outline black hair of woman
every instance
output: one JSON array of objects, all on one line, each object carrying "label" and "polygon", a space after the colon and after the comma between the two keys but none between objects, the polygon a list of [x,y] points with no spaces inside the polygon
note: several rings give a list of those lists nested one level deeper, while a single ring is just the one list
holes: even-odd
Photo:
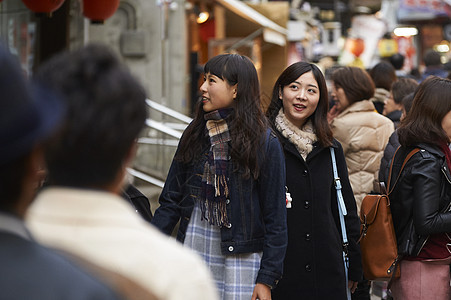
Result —
[{"label": "black hair of woman", "polygon": [[[238,164],[243,171],[243,177],[251,176],[257,178],[259,173],[258,158],[256,149],[260,148],[263,142],[264,133],[268,125],[265,117],[263,113],[260,101],[260,91],[258,81],[258,76],[255,67],[250,59],[245,56],[234,54],[221,54],[209,60],[204,67],[204,74],[212,74],[224,80],[231,86],[237,85],[237,95],[234,101],[233,110],[231,114],[226,119],[229,125],[231,137],[231,156]],[[209,144],[208,136],[205,131],[206,120],[204,118],[205,113],[203,109],[202,101],[198,101],[194,119],[185,131],[181,139],[176,159],[185,163],[189,163],[194,161],[202,154],[202,150]]]},{"label": "black hair of woman", "polygon": [[446,133],[443,129],[441,123],[444,117],[451,109],[451,80],[435,76],[431,76],[419,85],[414,97],[411,109],[401,124],[398,130],[399,140],[402,146],[407,146],[419,143],[426,143],[440,146],[441,143],[450,143],[449,139]]}]

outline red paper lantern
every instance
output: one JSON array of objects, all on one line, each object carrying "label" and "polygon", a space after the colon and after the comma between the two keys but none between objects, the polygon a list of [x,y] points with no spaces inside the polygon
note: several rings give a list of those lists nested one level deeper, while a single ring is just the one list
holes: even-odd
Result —
[{"label": "red paper lantern", "polygon": [[83,0],[83,12],[84,16],[90,19],[92,23],[103,23],[107,19],[113,15],[116,11],[119,5],[119,0]]},{"label": "red paper lantern", "polygon": [[55,11],[63,4],[64,0],[22,0],[23,3],[32,11],[36,13],[52,14]]},{"label": "red paper lantern", "polygon": [[199,24],[199,33],[200,37],[203,42],[208,42],[209,39],[215,37],[215,20],[213,19],[208,19],[207,21],[201,24]]},{"label": "red paper lantern", "polygon": [[363,39],[359,38],[349,38],[347,41],[346,46],[347,50],[353,54],[354,56],[358,57],[363,53],[365,48],[364,41]]}]

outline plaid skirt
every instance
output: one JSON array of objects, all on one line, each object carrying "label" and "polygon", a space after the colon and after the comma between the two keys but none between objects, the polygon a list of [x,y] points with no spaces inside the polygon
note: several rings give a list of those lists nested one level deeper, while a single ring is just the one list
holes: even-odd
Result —
[{"label": "plaid skirt", "polygon": [[257,253],[230,255],[223,255],[220,248],[221,238],[220,227],[213,225],[209,225],[207,221],[201,221],[201,209],[196,202],[187,230],[185,238],[184,245],[192,249],[200,255],[206,263],[214,277],[220,298],[224,300],[250,300],[255,286],[255,281],[260,267],[260,263],[262,256],[262,252]]}]

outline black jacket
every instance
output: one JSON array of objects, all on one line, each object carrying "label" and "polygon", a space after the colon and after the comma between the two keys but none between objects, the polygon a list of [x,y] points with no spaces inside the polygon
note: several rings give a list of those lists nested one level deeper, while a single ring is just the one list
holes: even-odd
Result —
[{"label": "black jacket", "polygon": [[395,128],[395,130],[398,126],[400,122],[400,119],[402,115],[402,111],[400,110],[394,110],[386,115],[386,117],[393,121]]},{"label": "black jacket", "polygon": [[135,209],[137,213],[139,213],[141,217],[147,221],[147,222],[151,223],[153,217],[151,209],[150,203],[147,197],[133,185],[129,184],[126,189],[122,193],[122,197],[131,203]]},{"label": "black jacket", "polygon": [[[422,150],[417,153],[408,161],[394,190],[390,196],[391,208],[398,246],[398,253],[413,256],[417,256],[431,234],[451,232],[451,213],[449,210],[451,199],[451,176],[446,161],[444,153],[436,146],[425,144],[419,144],[418,147]],[[394,181],[406,156],[413,148],[401,147],[396,156],[393,168],[392,181]]]},{"label": "black jacket", "polygon": [[[346,295],[344,267],[342,255],[342,240],[334,182],[330,149],[315,144],[314,148],[305,161],[292,143],[280,135],[280,139],[285,154],[287,187],[292,197],[292,208],[287,208],[288,238],[288,246],[284,264],[284,273],[282,279],[274,290],[272,298],[276,300],[305,299],[346,299]],[[350,243],[349,250],[350,261],[349,278],[354,281],[360,281],[362,271],[360,249],[357,243],[359,236],[359,222],[356,211],[356,204],[349,181],[345,159],[341,145],[334,139],[334,145],[338,171],[343,187],[342,191],[348,213],[345,219],[348,238]]]},{"label": "black jacket", "polygon": [[400,145],[397,131],[395,130],[390,137],[388,143],[385,148],[383,156],[381,160],[381,161],[378,178],[380,182],[384,182],[386,187],[389,174],[389,170],[391,161],[396,150]]},{"label": "black jacket", "polygon": [[[285,199],[285,168],[282,149],[277,138],[268,128],[263,151],[265,160],[260,164],[260,175],[257,181],[252,177],[245,179],[240,171],[234,171],[233,163],[229,163],[229,180],[230,194],[227,203],[227,215],[231,225],[221,227],[221,250],[223,255],[234,255],[258,252],[263,251],[260,268],[256,281],[274,287],[282,276],[283,261],[287,244],[287,233]],[[186,164],[174,159],[172,163],[163,189],[159,199],[160,206],[155,212],[152,223],[164,233],[170,235],[180,219],[177,235],[177,239],[183,243],[195,203],[202,185],[202,176],[209,147],[207,147],[199,160],[194,163]]]}]

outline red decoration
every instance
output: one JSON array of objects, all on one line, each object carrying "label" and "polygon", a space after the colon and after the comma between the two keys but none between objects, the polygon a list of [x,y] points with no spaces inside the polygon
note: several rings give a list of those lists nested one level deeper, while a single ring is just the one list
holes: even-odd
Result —
[{"label": "red decoration", "polygon": [[84,16],[90,19],[92,23],[103,23],[107,19],[113,15],[116,11],[119,5],[119,0],[83,0],[83,12]]},{"label": "red decoration", "polygon": [[203,42],[208,42],[209,39],[215,37],[215,20],[213,19],[208,19],[207,21],[201,24],[199,24],[199,34]]},{"label": "red decoration", "polygon": [[346,44],[346,49],[354,55],[354,56],[358,57],[363,53],[365,48],[364,41],[363,39],[359,38],[348,38]]},{"label": "red decoration", "polygon": [[50,14],[57,10],[63,4],[64,0],[22,0],[23,3],[32,11],[36,13],[41,13]]}]

